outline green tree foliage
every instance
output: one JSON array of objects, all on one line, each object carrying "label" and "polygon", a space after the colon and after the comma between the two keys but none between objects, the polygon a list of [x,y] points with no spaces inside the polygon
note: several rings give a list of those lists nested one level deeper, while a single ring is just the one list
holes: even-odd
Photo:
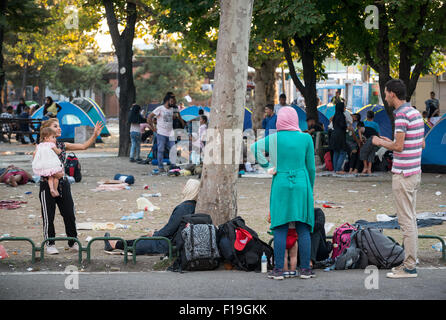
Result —
[{"label": "green tree foliage", "polygon": [[[157,11],[159,16],[155,36],[159,37],[166,34],[175,34],[177,41],[181,46],[180,54],[186,59],[206,68],[207,72],[213,70],[215,66],[216,48],[219,30],[220,2],[215,0],[195,1],[169,0],[157,0]],[[262,32],[254,23],[250,35],[249,58],[248,65],[256,69],[255,80],[256,87],[255,94],[255,101],[253,107],[253,124],[254,128],[260,128],[264,112],[264,106],[269,103],[275,103],[276,93],[276,67],[284,60],[283,51],[279,41],[275,41],[268,36],[268,31]],[[271,26],[260,25],[268,30]]]},{"label": "green tree foliage", "polygon": [[201,85],[204,74],[199,66],[186,62],[183,58],[179,56],[179,49],[167,44],[158,46],[154,49],[145,51],[140,55],[135,58],[144,63],[135,71],[135,80],[137,95],[137,103],[142,104],[154,101],[161,102],[166,92],[170,91],[175,93],[180,102],[184,96],[188,95],[195,100],[202,100],[210,98],[211,94],[201,91]]},{"label": "green tree foliage", "polygon": [[[339,41],[337,48],[337,56],[347,63],[361,62],[363,64],[367,64],[379,73],[379,79],[381,95],[384,101],[384,84],[393,77],[398,77],[404,81],[408,89],[407,101],[409,101],[415,89],[420,76],[429,73],[441,73],[445,71],[444,56],[441,51],[446,46],[446,2],[438,0],[387,0],[383,1],[361,0],[344,0],[339,2],[340,10],[337,26]],[[369,5],[374,5],[378,10],[378,16],[374,18],[378,23],[378,29],[366,28],[365,23],[367,19],[371,19],[370,14],[364,14],[365,8]],[[393,120],[393,110],[385,103],[388,114]]]},{"label": "green tree foliage", "polygon": [[106,63],[103,61],[99,61],[92,59],[88,63],[82,64],[66,64],[59,66],[48,72],[48,80],[50,88],[52,91],[65,96],[70,97],[70,101],[74,96],[79,96],[81,90],[95,90],[107,93],[112,93],[111,87],[103,78],[103,76],[106,72]]},{"label": "green tree foliage", "polygon": [[[292,80],[304,97],[309,115],[317,119],[317,100],[316,85],[317,81],[325,77],[324,60],[332,54],[334,49],[333,24],[337,18],[336,1],[328,0],[277,0],[273,1],[265,0],[256,0],[255,5],[254,24],[258,32],[268,38],[280,41],[283,47]],[[295,69],[293,57],[302,62],[303,82],[299,76],[299,70]]]},{"label": "green tree foliage", "polygon": [[[48,13],[42,5],[33,0],[2,0],[0,3],[0,92],[2,91],[6,76],[5,72],[3,50],[4,43],[7,39],[14,38],[14,33],[19,32],[29,32],[38,31],[48,23]],[[3,105],[3,101],[0,101],[0,112]]]},{"label": "green tree foliage", "polygon": [[[64,0],[54,1],[38,0],[39,5],[45,8],[48,16],[45,24],[39,28],[34,29],[33,32],[16,32],[5,45],[5,49],[8,65],[15,64],[19,67],[20,83],[16,83],[16,87],[21,89],[16,91],[22,95],[24,87],[29,83],[28,76],[31,76],[44,79],[44,83],[50,80],[60,81],[54,75],[66,64],[81,68],[82,59],[78,58],[86,51],[97,53],[95,45],[94,36],[91,31],[98,28],[100,14],[82,7],[83,2],[79,0]],[[70,92],[71,86],[61,88],[66,83],[53,83],[53,87],[57,88],[56,92]],[[66,76],[71,76],[75,74],[74,69],[72,74]]]}]

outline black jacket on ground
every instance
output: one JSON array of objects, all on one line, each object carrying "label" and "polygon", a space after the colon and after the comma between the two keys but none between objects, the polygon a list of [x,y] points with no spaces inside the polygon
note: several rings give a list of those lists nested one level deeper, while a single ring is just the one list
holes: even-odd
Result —
[{"label": "black jacket on ground", "polygon": [[181,203],[174,209],[171,215],[167,224],[163,228],[158,231],[154,232],[154,236],[160,236],[168,238],[171,240],[175,234],[178,229],[183,216],[195,213],[196,201],[194,200],[189,200]]}]

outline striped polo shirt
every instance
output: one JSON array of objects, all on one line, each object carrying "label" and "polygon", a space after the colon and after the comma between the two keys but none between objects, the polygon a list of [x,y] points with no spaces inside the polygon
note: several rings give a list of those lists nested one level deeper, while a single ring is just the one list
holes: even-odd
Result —
[{"label": "striped polo shirt", "polygon": [[398,174],[402,174],[405,176],[421,173],[421,162],[422,148],[424,136],[424,123],[420,113],[408,103],[405,103],[394,111],[395,121],[395,137],[397,132],[405,132],[405,137],[403,151],[401,152],[393,151],[393,162],[392,173]]}]

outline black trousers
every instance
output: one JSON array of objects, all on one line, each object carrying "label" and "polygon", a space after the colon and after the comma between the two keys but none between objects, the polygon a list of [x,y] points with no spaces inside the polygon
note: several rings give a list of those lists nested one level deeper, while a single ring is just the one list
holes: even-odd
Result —
[{"label": "black trousers", "polygon": [[[65,226],[65,232],[67,236],[77,238],[77,233],[75,221],[74,207],[74,203],[72,198],[70,185],[67,179],[65,178],[59,180],[59,189],[58,189],[60,196],[55,198],[51,194],[48,182],[44,181],[40,181],[40,189],[39,198],[41,203],[41,207],[43,223],[44,239],[51,238],[56,236],[54,222],[56,208],[56,204],[63,218]],[[71,240],[67,242],[70,247],[75,243]],[[49,241],[48,244],[53,245],[55,241]]]},{"label": "black trousers", "polygon": [[[142,240],[137,243],[136,248],[136,255],[155,254],[167,254],[168,252],[168,246],[166,241],[162,240]],[[116,249],[124,250],[124,246],[123,242],[119,240],[116,244]],[[129,247],[133,246],[135,240],[126,240],[127,247]]]}]

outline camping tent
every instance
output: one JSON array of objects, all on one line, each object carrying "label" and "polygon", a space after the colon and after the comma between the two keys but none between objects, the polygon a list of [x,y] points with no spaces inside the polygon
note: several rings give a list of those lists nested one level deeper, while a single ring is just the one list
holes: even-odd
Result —
[{"label": "camping tent", "polygon": [[[296,105],[292,105],[291,107],[293,107],[296,111],[298,115],[299,119],[299,126],[302,131],[307,130],[308,128],[306,121],[306,114],[304,110]],[[243,131],[247,130],[248,129],[252,129],[252,111],[245,107],[244,123],[243,127]],[[327,130],[329,123],[329,121],[325,115],[320,112],[318,112],[319,120],[319,122],[323,124],[325,129],[326,130]]]},{"label": "camping tent", "polygon": [[333,115],[334,117],[335,111],[335,105],[330,103],[328,104],[319,106],[318,109],[318,111],[322,113],[328,119],[330,119]]},{"label": "camping tent", "polygon": [[77,106],[81,108],[84,112],[88,114],[88,115],[95,124],[97,121],[101,121],[104,125],[104,127],[102,131],[101,132],[101,136],[110,136],[110,133],[105,125],[106,123],[106,118],[101,109],[94,100],[88,98],[84,98],[83,97],[79,98],[72,99],[72,103]]},{"label": "camping tent", "polygon": [[31,100],[27,100],[26,102],[25,100],[25,104],[30,107],[32,107],[36,105],[40,105],[35,101]]},{"label": "camping tent", "polygon": [[384,107],[384,106],[379,105],[375,105],[369,104],[360,109],[357,113],[361,114],[361,120],[364,121],[366,120],[367,111],[371,110],[374,112],[375,116],[374,121],[378,123],[379,127],[380,127],[381,135],[386,137],[390,139],[393,139],[392,129],[392,125],[390,120]]},{"label": "camping tent", "polygon": [[[56,102],[61,106],[61,110],[58,112],[57,117],[59,121],[62,130],[62,134],[60,138],[61,141],[72,142],[74,141],[75,127],[82,126],[89,126],[94,127],[94,123],[87,113],[78,106],[72,103],[68,102]],[[43,107],[41,107],[30,117],[33,119],[41,119],[43,116]],[[98,137],[97,142],[101,141],[100,137]]]},{"label": "camping tent", "polygon": [[432,130],[432,125],[425,119],[423,117],[424,125],[424,136],[426,136],[430,130],[431,128]]},{"label": "camping tent", "polygon": [[245,107],[244,119],[243,128],[243,133],[245,130],[252,129],[252,111],[249,109]]},{"label": "camping tent", "polygon": [[425,137],[425,147],[422,152],[422,160],[421,158],[422,171],[425,172],[446,173],[446,118],[443,118],[433,127]]},{"label": "camping tent", "polygon": [[179,112],[184,121],[186,121],[186,122],[194,119],[199,116],[199,110],[202,109],[206,112],[210,112],[210,108],[209,107],[195,106],[190,106]]},{"label": "camping tent", "polygon": [[[306,112],[301,108],[296,105],[291,105],[297,112],[299,119],[299,126],[302,131],[308,130],[308,126],[306,120],[307,119]],[[318,109],[318,114],[319,122],[323,125],[325,130],[327,130],[329,125],[329,121],[327,117],[321,112]]]}]

